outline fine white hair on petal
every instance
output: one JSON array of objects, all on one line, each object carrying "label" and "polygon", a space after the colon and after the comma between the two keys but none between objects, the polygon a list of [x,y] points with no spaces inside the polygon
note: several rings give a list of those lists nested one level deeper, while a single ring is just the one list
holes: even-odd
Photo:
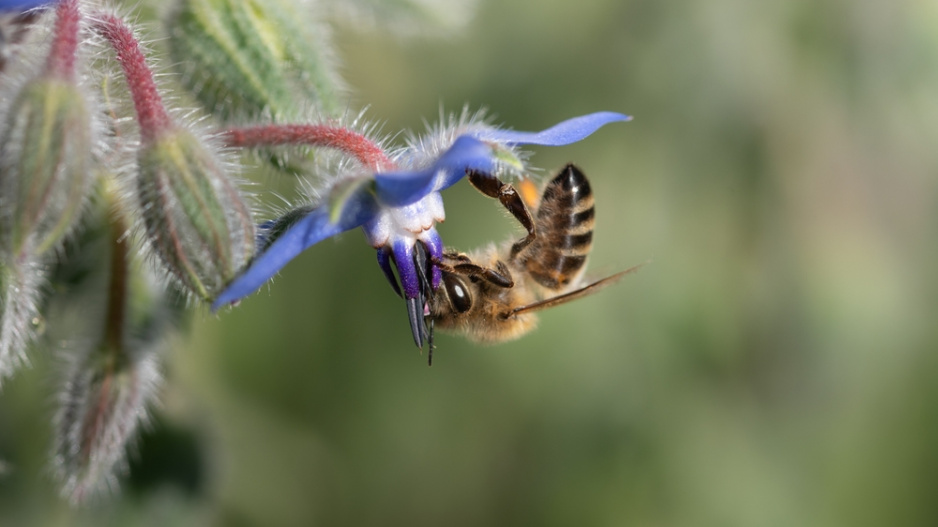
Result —
[{"label": "fine white hair on petal", "polygon": [[474,111],[470,111],[468,106],[464,106],[459,114],[453,113],[446,115],[441,107],[439,119],[436,123],[425,123],[426,131],[423,135],[408,133],[406,138],[408,152],[411,157],[414,168],[423,168],[429,165],[451,146],[457,137],[464,134],[495,128],[489,122],[489,116],[484,108]]},{"label": "fine white hair on petal", "polygon": [[[472,112],[468,106],[464,106],[460,112],[447,114],[441,109],[438,123],[425,123],[426,131],[423,135],[407,134],[407,149],[403,156],[411,169],[421,169],[429,166],[454,144],[454,140],[463,135],[485,135],[484,132],[499,129],[492,122],[492,118],[484,107]],[[499,144],[498,146],[526,165],[520,172],[525,172],[529,170],[525,162],[529,156],[527,152],[513,145]],[[507,175],[516,176],[519,172],[517,168],[498,163],[495,176]]]}]

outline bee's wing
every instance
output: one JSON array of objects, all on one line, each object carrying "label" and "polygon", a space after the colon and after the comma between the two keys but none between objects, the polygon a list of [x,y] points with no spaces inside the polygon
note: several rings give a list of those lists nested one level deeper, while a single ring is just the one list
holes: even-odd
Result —
[{"label": "bee's wing", "polygon": [[626,275],[636,272],[648,262],[645,262],[587,285],[579,289],[560,295],[545,299],[529,304],[515,308],[508,313],[510,317],[521,313],[532,312],[546,309],[572,301],[595,293],[604,288],[617,282]]}]

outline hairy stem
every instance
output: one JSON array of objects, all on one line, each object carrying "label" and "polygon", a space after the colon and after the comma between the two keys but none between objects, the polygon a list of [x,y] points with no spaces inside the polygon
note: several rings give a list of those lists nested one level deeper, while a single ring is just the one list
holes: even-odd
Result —
[{"label": "hairy stem", "polygon": [[75,75],[75,65],[81,16],[78,7],[78,0],[61,0],[56,9],[56,20],[52,45],[46,64],[47,73],[69,80],[73,79]]},{"label": "hairy stem", "polygon": [[94,29],[108,41],[116,52],[116,56],[125,74],[137,115],[142,139],[148,143],[170,128],[171,122],[158,91],[152,72],[147,65],[145,57],[131,29],[118,17],[106,13],[98,16],[93,25]]},{"label": "hairy stem", "polygon": [[227,146],[238,147],[255,147],[289,145],[304,145],[334,148],[354,157],[367,168],[376,171],[392,169],[395,165],[382,148],[362,134],[344,128],[326,125],[300,124],[286,124],[284,125],[266,125],[232,128],[222,131],[222,136]]},{"label": "hairy stem", "polygon": [[116,363],[124,347],[123,341],[126,311],[129,267],[128,269],[130,245],[127,235],[127,223],[122,213],[112,201],[108,218],[110,231],[111,250],[110,265],[110,280],[108,290],[108,299],[104,340],[104,348],[111,357],[107,357],[109,363]]}]

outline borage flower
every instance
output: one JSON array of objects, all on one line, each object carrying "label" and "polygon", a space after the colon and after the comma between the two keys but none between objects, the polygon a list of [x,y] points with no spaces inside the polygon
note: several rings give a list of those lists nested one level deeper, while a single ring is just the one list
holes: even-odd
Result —
[{"label": "borage flower", "polygon": [[[313,125],[277,125],[231,130],[224,136],[230,146],[259,146],[303,143],[337,148],[360,161],[348,174],[343,174],[318,206],[298,209],[270,223],[260,253],[214,301],[213,310],[234,302],[255,291],[292,259],[314,244],[345,231],[361,226],[370,244],[378,250],[378,263],[395,291],[405,298],[415,341],[420,348],[426,335],[422,320],[427,299],[441,282],[441,272],[435,263],[442,255],[443,243],[434,225],[446,218],[441,193],[471,172],[474,181],[498,182],[497,176],[502,169],[523,169],[523,164],[514,150],[515,145],[561,146],[582,140],[607,123],[630,120],[629,116],[611,112],[600,112],[570,119],[540,132],[523,132],[499,129],[470,120],[450,129],[441,129],[435,138],[412,140],[409,146],[391,156],[361,135],[342,128]],[[397,268],[400,286],[395,278],[392,266]]]}]

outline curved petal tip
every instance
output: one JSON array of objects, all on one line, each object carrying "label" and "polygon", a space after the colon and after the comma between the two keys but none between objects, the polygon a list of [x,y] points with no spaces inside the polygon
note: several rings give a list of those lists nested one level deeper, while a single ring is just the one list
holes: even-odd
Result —
[{"label": "curved petal tip", "polygon": [[610,123],[631,121],[632,117],[621,113],[604,111],[580,116],[564,121],[545,130],[537,132],[526,132],[506,130],[494,130],[485,133],[483,138],[511,144],[527,144],[547,146],[560,146],[570,144],[581,140],[589,136],[603,126]]}]

